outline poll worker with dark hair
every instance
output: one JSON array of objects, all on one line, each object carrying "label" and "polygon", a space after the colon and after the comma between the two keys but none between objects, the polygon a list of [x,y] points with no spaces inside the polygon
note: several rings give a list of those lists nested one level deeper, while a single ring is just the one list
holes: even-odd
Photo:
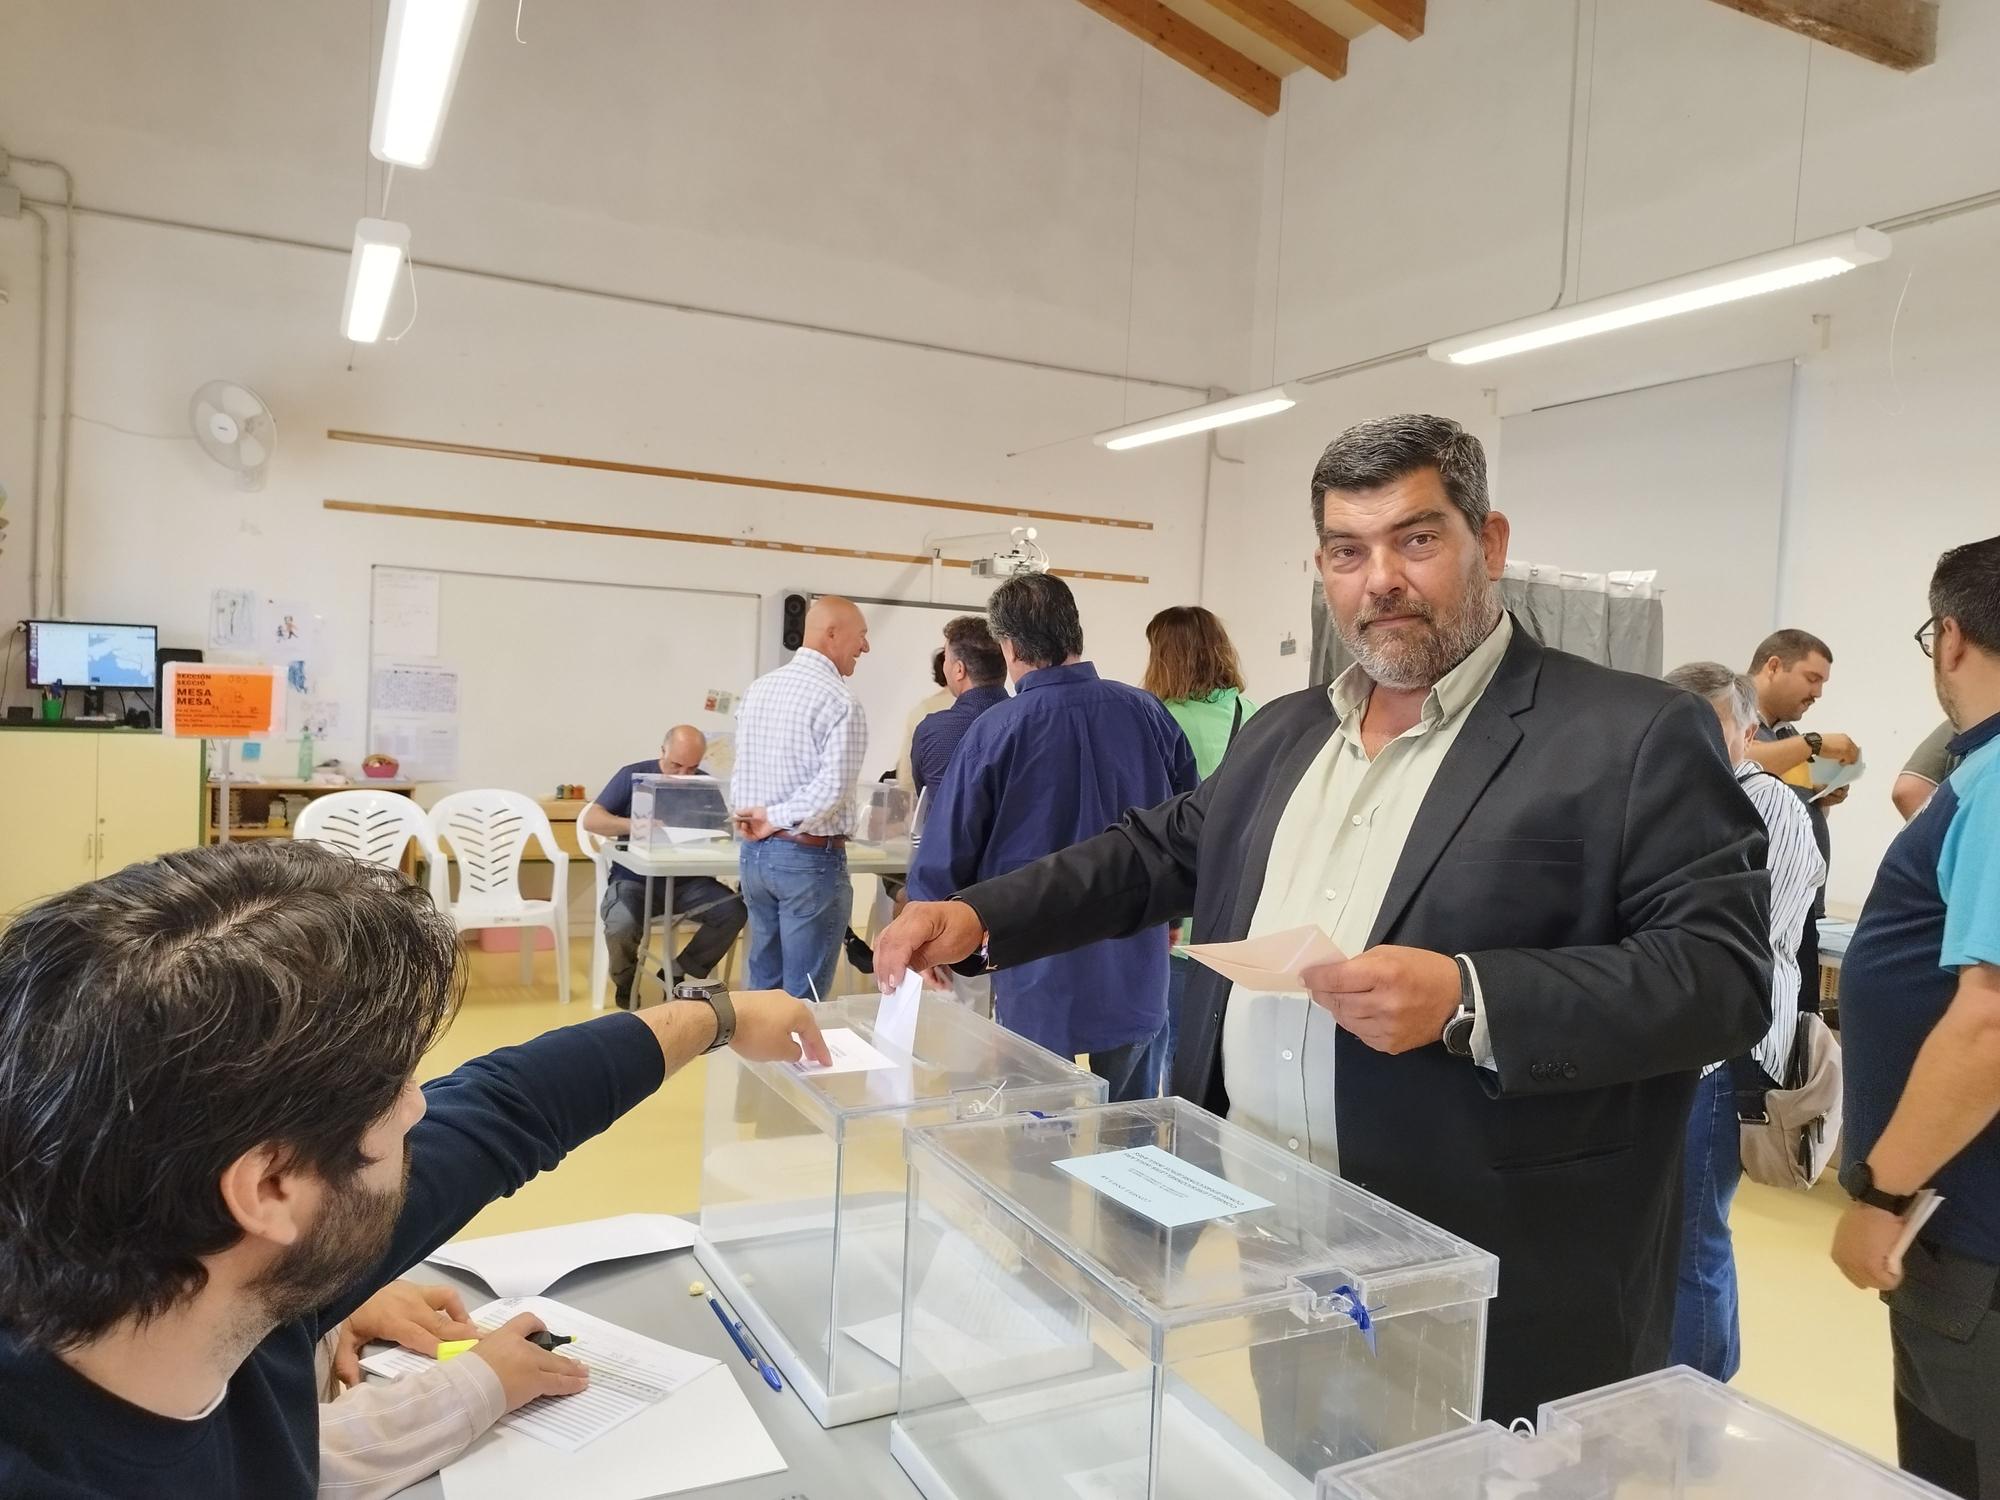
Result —
[{"label": "poll worker with dark hair", "polygon": [[[1329,613],[1357,663],[1336,682],[1265,705],[1201,786],[1051,857],[909,907],[876,944],[878,981],[985,953],[999,974],[1084,945],[1146,931],[1189,910],[1205,941],[1227,941],[1318,923],[1351,958],[1305,972],[1303,995],[1244,993],[1206,968],[1194,974],[1173,1072],[1174,1090],[1499,1255],[1501,1284],[1489,1314],[1484,1412],[1505,1419],[1534,1415],[1541,1402],[1661,1367],[1667,1359],[1678,1262],[1683,1135],[1699,1070],[1754,1045],[1769,1024],[1765,827],[1734,781],[1714,713],[1693,694],[1545,649],[1508,617],[1497,596],[1509,524],[1489,507],[1482,447],[1454,421],[1400,415],[1352,427],[1329,445],[1312,478],[1310,508]],[[1268,1369],[1261,1377],[1267,1439],[1304,1453],[1323,1425],[1316,1409],[1289,1413]]]},{"label": "poll worker with dark hair", "polygon": [[[2000,1500],[2000,1112],[2000,535],[1946,552],[1935,567],[1918,644],[1931,659],[1937,697],[1957,732],[1947,748],[1958,760],[1925,806],[1898,834],[1883,860],[1842,964],[1841,997],[1845,1098],[1842,1185],[1855,1200],[1837,1227],[1833,1259],[1855,1285],[1889,1292],[1899,1461],[1905,1469],[1969,1500]],[[1944,1199],[1897,1265],[1894,1255],[1911,1195],[1928,1186]]]},{"label": "poll worker with dark hair", "polygon": [[[1083,656],[1084,634],[1075,598],[1061,578],[1032,573],[1003,581],[988,601],[988,622],[1017,691],[1013,698],[989,708],[972,723],[953,753],[915,854],[907,888],[913,901],[936,901],[977,881],[993,879],[1099,833],[1130,813],[1196,786],[1195,764],[1186,739],[1156,698],[1129,685],[1106,681]],[[1065,1057],[1088,1053],[1091,1068],[1107,1081],[1112,1102],[1158,1096],[1165,1050],[1168,973],[1167,919],[1163,915],[1126,933],[1103,933],[1096,942],[1059,945],[995,975],[991,994],[994,1017],[1002,1026]]]},{"label": "poll worker with dark hair", "polygon": [[[477,1059],[419,1089],[413,1071],[452,1016],[463,981],[456,934],[426,896],[397,874],[309,842],[272,841],[189,850],[132,867],[27,908],[0,935],[0,1496],[142,1496],[149,1500],[307,1500],[317,1490],[319,1453],[315,1344],[381,1287],[451,1238],[487,1203],[513,1192],[651,1095],[671,1072],[723,1044],[759,1060],[830,1059],[808,1006],[776,992],[681,1001],[568,1026]],[[537,1362],[548,1395],[582,1390],[588,1372],[552,1353]]]}]

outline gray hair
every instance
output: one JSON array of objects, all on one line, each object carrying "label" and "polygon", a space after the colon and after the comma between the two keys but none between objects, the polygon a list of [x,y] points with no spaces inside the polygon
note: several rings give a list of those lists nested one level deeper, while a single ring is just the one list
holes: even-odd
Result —
[{"label": "gray hair", "polygon": [[1678,667],[1667,673],[1664,679],[1670,684],[1701,696],[1719,710],[1726,709],[1739,730],[1756,726],[1759,721],[1755,684],[1751,677],[1713,661],[1699,661]]},{"label": "gray hair", "polygon": [[1310,489],[1315,535],[1324,531],[1324,497],[1329,490],[1364,492],[1376,490],[1425,468],[1435,468],[1447,494],[1478,537],[1491,510],[1482,444],[1456,421],[1432,415],[1402,414],[1369,420],[1348,428],[1329,444],[1315,468]]}]

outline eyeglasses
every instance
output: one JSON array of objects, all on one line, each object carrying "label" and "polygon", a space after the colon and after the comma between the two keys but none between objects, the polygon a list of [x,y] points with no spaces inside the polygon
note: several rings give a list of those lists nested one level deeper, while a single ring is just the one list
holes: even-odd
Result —
[{"label": "eyeglasses", "polygon": [[1940,623],[1933,615],[1914,633],[1914,640],[1927,659],[1932,657]]}]

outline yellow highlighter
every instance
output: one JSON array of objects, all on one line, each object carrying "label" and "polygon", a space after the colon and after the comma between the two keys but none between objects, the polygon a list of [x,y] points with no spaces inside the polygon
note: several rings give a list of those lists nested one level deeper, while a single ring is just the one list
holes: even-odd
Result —
[{"label": "yellow highlighter", "polygon": [[476,1347],[480,1340],[474,1339],[440,1342],[436,1357],[439,1362],[450,1360]]}]

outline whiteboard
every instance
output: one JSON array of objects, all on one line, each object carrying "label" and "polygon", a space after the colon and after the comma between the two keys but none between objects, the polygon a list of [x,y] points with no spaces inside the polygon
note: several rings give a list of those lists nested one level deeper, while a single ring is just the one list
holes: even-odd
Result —
[{"label": "whiteboard", "polygon": [[926,603],[854,598],[868,625],[869,652],[861,658],[849,685],[865,710],[869,735],[862,780],[873,781],[897,765],[902,753],[905,724],[919,702],[939,690],[931,676],[931,654],[943,644],[943,626],[960,615],[985,615],[984,604]]},{"label": "whiteboard", "polygon": [[[703,703],[711,689],[739,696],[755,675],[761,608],[758,594],[429,569],[438,575],[436,663],[459,672],[458,774],[427,789],[425,797],[463,788],[499,787],[550,798],[560,783],[581,783],[592,796],[620,765],[656,754],[665,729],[688,722],[712,734],[733,727],[733,712],[706,711]],[[709,764],[729,759],[725,739]]]},{"label": "whiteboard", "polygon": [[1740,670],[1774,623],[1790,429],[1793,365],[1780,361],[1504,417],[1493,503],[1512,521],[1511,557],[1575,571],[1657,569],[1664,596],[1665,666],[1710,658]]}]

